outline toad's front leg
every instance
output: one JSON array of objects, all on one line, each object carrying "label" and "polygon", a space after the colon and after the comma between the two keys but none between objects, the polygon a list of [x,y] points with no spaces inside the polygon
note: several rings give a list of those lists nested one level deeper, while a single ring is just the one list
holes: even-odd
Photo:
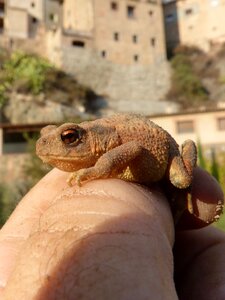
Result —
[{"label": "toad's front leg", "polygon": [[102,178],[117,177],[121,171],[127,167],[130,161],[131,161],[141,154],[143,149],[141,145],[139,145],[136,141],[132,141],[121,145],[107,152],[101,156],[93,167],[88,168],[79,170],[71,174],[67,181],[69,185],[72,185],[73,180],[80,186],[84,181]]}]

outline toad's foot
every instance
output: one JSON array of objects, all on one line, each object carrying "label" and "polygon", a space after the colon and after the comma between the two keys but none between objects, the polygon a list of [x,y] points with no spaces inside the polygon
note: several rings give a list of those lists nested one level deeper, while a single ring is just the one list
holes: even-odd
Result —
[{"label": "toad's foot", "polygon": [[70,187],[72,187],[74,184],[80,186],[83,184],[81,182],[85,180],[85,173],[86,169],[82,169],[78,171],[70,174],[66,182],[67,182]]},{"label": "toad's foot", "polygon": [[92,168],[87,168],[81,169],[75,172],[71,173],[67,180],[68,185],[71,186],[75,185],[82,186],[83,182],[86,181],[92,180],[101,177],[98,173],[95,167],[90,167]]}]

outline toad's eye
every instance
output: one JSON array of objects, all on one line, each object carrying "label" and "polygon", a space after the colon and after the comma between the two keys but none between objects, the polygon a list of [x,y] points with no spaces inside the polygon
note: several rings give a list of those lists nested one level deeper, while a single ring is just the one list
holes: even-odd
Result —
[{"label": "toad's eye", "polygon": [[61,139],[64,143],[68,145],[78,141],[81,139],[81,132],[79,130],[75,129],[68,129],[64,131],[61,134]]}]

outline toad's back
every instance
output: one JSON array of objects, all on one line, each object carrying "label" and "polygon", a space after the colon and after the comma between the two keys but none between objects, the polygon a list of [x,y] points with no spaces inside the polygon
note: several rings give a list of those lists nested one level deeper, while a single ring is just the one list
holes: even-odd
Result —
[{"label": "toad's back", "polygon": [[134,141],[141,145],[143,148],[142,154],[138,156],[132,161],[129,164],[129,166],[121,176],[122,178],[140,182],[152,182],[160,180],[165,174],[168,165],[173,156],[180,156],[178,146],[174,139],[164,130],[146,117],[132,114],[122,114],[120,115],[116,115],[110,118],[102,119],[99,120],[104,127],[103,122],[107,126],[115,127],[120,139],[120,144],[125,144],[128,142]]}]

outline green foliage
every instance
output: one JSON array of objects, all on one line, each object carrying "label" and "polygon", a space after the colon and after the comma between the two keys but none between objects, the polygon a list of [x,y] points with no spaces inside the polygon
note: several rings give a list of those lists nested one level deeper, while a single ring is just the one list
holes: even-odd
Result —
[{"label": "green foliage", "polygon": [[7,89],[7,85],[3,83],[1,84],[0,85],[0,108],[6,103],[7,99],[6,93]]},{"label": "green foliage", "polygon": [[197,144],[198,152],[198,163],[201,168],[206,169],[206,162],[205,158],[203,154],[203,151],[202,146],[199,140],[198,140]]},{"label": "green foliage", "polygon": [[46,60],[37,56],[28,54],[21,52],[14,52],[6,61],[2,63],[2,68],[0,76],[0,108],[7,100],[7,93],[12,89],[14,89],[28,93],[39,94],[44,88],[46,77],[46,72],[52,68],[52,65]]},{"label": "green foliage", "polygon": [[44,59],[34,55],[30,55],[22,52],[14,52],[11,57],[4,65],[4,69],[7,75],[7,81],[11,83],[22,82],[24,86],[26,86],[27,90],[34,94],[39,94],[44,88],[45,77],[46,71],[53,67],[48,61]]},{"label": "green foliage", "polygon": [[6,221],[14,209],[21,198],[28,190],[27,186],[22,182],[18,182],[15,184],[16,183],[10,184],[5,184],[1,183],[0,186],[0,228]]},{"label": "green foliage", "polygon": [[215,151],[216,150],[212,149],[211,154],[211,168],[210,172],[212,176],[213,176],[218,180],[216,181],[220,181],[219,170],[219,168],[217,160],[215,153]]},{"label": "green foliage", "polygon": [[35,152],[35,147],[38,134],[30,136],[28,134],[24,134],[25,139],[27,140],[28,146],[28,152],[30,155],[29,159],[27,159],[25,164],[24,167],[24,171],[25,175],[28,179],[28,183],[30,187],[31,187],[39,181],[51,168],[50,166],[45,166],[42,162],[38,157]]},{"label": "green foliage", "polygon": [[[66,105],[74,106],[78,103],[83,105],[86,109],[86,111],[93,112],[97,109],[96,102],[97,95],[89,88],[77,82],[77,80],[72,76],[56,68],[45,59],[37,56],[21,52],[13,52],[10,57],[4,56],[1,57],[1,51],[0,54],[0,109],[6,103],[12,91],[23,94],[31,94],[34,96],[43,93],[44,97],[52,101]],[[36,97],[33,97],[35,102]]]},{"label": "green foliage", "polygon": [[190,105],[195,106],[199,105],[204,102],[208,99],[208,95],[207,91],[202,83],[200,78],[195,73],[191,61],[188,56],[184,54],[179,53],[175,55],[171,62],[172,70],[173,70],[172,77],[172,81],[171,88],[167,95],[169,99],[176,101],[184,107],[189,107]]},{"label": "green foliage", "polygon": [[31,135],[25,134],[25,137],[28,143],[28,151],[30,155],[26,160],[24,166],[22,179],[19,179],[13,182],[13,184],[0,183],[0,228],[6,221],[22,197],[31,189],[33,185],[37,183],[50,169],[43,165],[39,158],[35,155],[35,147],[37,135]]}]

